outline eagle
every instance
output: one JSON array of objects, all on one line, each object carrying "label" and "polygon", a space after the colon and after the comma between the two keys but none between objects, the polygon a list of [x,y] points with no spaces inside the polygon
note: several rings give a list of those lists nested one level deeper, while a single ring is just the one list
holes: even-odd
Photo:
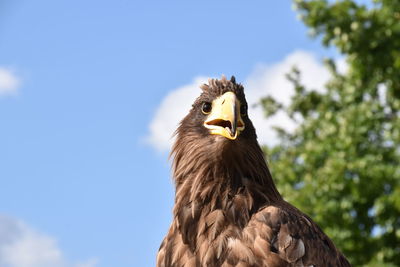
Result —
[{"label": "eagle", "polygon": [[287,266],[351,266],[343,254],[339,251],[328,237],[311,218],[284,200],[274,183],[262,150],[258,143],[255,129],[248,115],[248,109],[243,86],[237,82],[234,76],[229,80],[223,75],[221,79],[209,79],[207,84],[201,85],[202,93],[195,101],[189,113],[180,123],[175,133],[176,139],[171,151],[173,175],[176,190],[172,224],[159,249],[157,256],[157,267],[165,267],[264,266],[268,267]]}]

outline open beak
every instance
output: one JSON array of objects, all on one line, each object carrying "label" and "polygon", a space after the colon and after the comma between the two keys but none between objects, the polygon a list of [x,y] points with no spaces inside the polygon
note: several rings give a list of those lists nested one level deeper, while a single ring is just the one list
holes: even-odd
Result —
[{"label": "open beak", "polygon": [[240,115],[240,103],[236,96],[233,92],[227,92],[214,100],[212,104],[212,108],[211,112],[204,123],[204,126],[209,129],[211,134],[221,135],[231,140],[235,140],[240,133],[240,132],[244,130],[244,124],[242,119]]}]

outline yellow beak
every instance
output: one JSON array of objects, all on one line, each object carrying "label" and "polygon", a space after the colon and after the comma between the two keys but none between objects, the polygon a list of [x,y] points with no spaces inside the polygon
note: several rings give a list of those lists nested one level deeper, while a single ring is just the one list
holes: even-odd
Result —
[{"label": "yellow beak", "polygon": [[211,134],[221,135],[231,140],[235,140],[240,133],[240,132],[244,130],[244,124],[242,119],[240,115],[240,103],[236,96],[233,92],[227,92],[219,97],[215,99],[212,103],[212,108],[211,112],[204,123],[204,126],[209,129]]}]

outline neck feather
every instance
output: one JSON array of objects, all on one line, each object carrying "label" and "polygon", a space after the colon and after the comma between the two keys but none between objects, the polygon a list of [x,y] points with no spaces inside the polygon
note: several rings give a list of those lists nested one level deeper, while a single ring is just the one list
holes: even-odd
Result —
[{"label": "neck feather", "polygon": [[[178,137],[172,151],[173,161],[173,172],[176,188],[176,193],[174,211],[176,226],[179,230],[185,244],[188,244],[194,251],[199,235],[206,234],[212,240],[218,232],[216,229],[215,216],[219,216],[226,223],[241,228],[247,224],[253,214],[260,208],[267,205],[283,201],[273,182],[261,149],[256,141],[252,142],[246,142],[228,143],[222,139],[216,140],[212,138],[200,139],[193,138],[188,134]],[[207,230],[203,228],[212,224],[213,226]]]},{"label": "neck feather", "polygon": [[239,193],[245,193],[256,202],[256,206],[282,200],[282,198],[277,190],[265,161],[263,153],[257,142],[238,142],[234,144],[228,143],[224,140],[216,142],[215,139],[197,140],[187,135],[183,137],[179,136],[172,150],[173,160],[173,172],[176,188],[176,204],[185,205],[189,203],[197,203],[203,205],[209,202],[211,209],[220,208],[225,208],[227,201]]}]

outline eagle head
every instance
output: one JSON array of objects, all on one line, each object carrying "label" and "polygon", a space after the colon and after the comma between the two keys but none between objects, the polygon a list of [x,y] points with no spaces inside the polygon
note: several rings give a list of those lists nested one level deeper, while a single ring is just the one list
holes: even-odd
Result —
[{"label": "eagle head", "polygon": [[194,149],[202,149],[208,156],[212,154],[216,156],[220,155],[225,152],[233,152],[233,150],[244,152],[243,149],[251,142],[256,142],[256,133],[252,123],[248,116],[248,105],[245,96],[243,86],[237,83],[234,76],[228,81],[223,75],[220,80],[216,79],[209,79],[207,84],[201,86],[202,92],[200,96],[195,100],[189,113],[182,121],[176,132],[177,140],[175,147],[179,144],[183,144]]}]

